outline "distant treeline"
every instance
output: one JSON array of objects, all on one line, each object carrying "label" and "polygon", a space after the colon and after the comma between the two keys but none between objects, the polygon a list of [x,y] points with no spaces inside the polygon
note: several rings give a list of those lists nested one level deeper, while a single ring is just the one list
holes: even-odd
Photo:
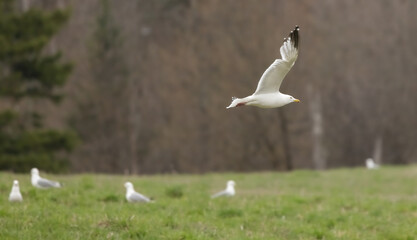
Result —
[{"label": "distant treeline", "polygon": [[[30,105],[45,117],[45,126],[72,130],[77,133],[81,141],[73,153],[69,155],[72,171],[126,173],[139,173],[286,170],[301,168],[324,168],[363,165],[366,158],[373,157],[384,164],[415,163],[417,155],[417,80],[417,31],[417,1],[410,0],[402,1],[290,1],[212,0],[208,1],[186,0],[142,0],[132,1],[98,0],[88,1],[74,0],[16,1],[41,10],[70,9],[70,16],[67,23],[43,51],[62,51],[64,60],[73,63],[73,70],[62,92],[65,96],[59,105],[37,101]],[[251,94],[264,70],[278,57],[282,40],[295,25],[299,25],[301,38],[299,58],[282,85],[283,91],[301,99],[301,104],[292,104],[280,109],[260,109],[248,107],[225,110],[232,96],[242,97]]]}]

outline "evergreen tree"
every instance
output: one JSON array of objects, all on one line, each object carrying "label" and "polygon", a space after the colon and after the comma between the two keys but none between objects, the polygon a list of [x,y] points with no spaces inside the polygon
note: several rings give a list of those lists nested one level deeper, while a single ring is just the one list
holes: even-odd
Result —
[{"label": "evergreen tree", "polygon": [[0,0],[0,97],[2,104],[0,108],[0,170],[10,170],[18,172],[27,172],[31,167],[36,167],[51,171],[64,171],[68,166],[68,161],[59,153],[73,149],[77,139],[74,133],[70,131],[59,131],[43,127],[41,115],[32,109],[16,110],[22,101],[30,102],[39,99],[50,101],[57,103],[61,100],[61,95],[57,94],[55,89],[64,85],[71,71],[71,65],[67,63],[61,63],[61,53],[51,54],[45,54],[44,48],[53,35],[60,29],[69,17],[69,12],[60,10],[48,12],[32,9],[25,12],[20,12],[15,8],[17,4],[15,0]]}]

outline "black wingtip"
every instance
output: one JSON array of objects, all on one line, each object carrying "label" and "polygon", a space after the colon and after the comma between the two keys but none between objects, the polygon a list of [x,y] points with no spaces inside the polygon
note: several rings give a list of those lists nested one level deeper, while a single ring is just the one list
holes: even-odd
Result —
[{"label": "black wingtip", "polygon": [[289,36],[291,40],[292,43],[296,49],[298,49],[299,41],[299,27],[300,26],[296,25],[294,30],[290,32]]}]

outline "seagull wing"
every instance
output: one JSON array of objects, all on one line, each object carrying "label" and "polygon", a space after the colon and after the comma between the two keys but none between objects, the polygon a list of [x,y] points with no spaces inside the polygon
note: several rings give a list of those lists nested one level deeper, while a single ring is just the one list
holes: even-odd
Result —
[{"label": "seagull wing", "polygon": [[143,195],[137,192],[132,193],[129,197],[129,199],[133,202],[150,202],[150,199]]},{"label": "seagull wing", "polygon": [[39,178],[37,182],[37,184],[41,187],[45,188],[56,187],[61,187],[61,186],[59,182],[52,181],[47,179],[41,178]]},{"label": "seagull wing", "polygon": [[254,95],[259,94],[271,93],[279,91],[280,86],[283,80],[286,75],[290,70],[294,64],[298,56],[299,34],[299,28],[297,25],[294,30],[289,34],[289,37],[284,39],[284,42],[280,49],[282,59],[276,59],[262,75]]}]

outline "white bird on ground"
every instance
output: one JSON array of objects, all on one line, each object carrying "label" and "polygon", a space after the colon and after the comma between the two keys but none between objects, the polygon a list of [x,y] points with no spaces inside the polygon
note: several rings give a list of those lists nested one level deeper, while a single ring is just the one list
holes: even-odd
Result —
[{"label": "white bird on ground", "polygon": [[297,25],[294,30],[290,32],[289,37],[284,39],[284,42],[280,49],[282,59],[276,59],[268,69],[262,75],[255,92],[250,96],[243,98],[232,97],[232,103],[227,108],[237,107],[246,105],[259,107],[262,108],[274,108],[283,106],[293,102],[299,102],[301,101],[289,95],[284,94],[279,91],[281,83],[294,64],[298,56],[299,36],[299,28]]},{"label": "white bird on ground", "polygon": [[31,182],[33,186],[39,188],[43,189],[50,188],[60,188],[61,186],[62,185],[58,182],[53,181],[43,178],[39,176],[39,170],[36,168],[32,168],[31,171]]},{"label": "white bird on ground", "polygon": [[222,196],[230,197],[235,195],[235,190],[234,185],[235,187],[235,182],[233,180],[229,180],[227,183],[227,185],[226,189],[211,196],[211,198],[216,198]]},{"label": "white bird on ground", "polygon": [[379,165],[375,163],[373,159],[372,158],[368,158],[367,160],[366,158],[366,165],[367,169],[378,169],[379,167]]},{"label": "white bird on ground", "polygon": [[126,189],[126,200],[129,202],[151,202],[151,200],[147,197],[135,191],[132,183],[130,182],[126,182],[124,185]]},{"label": "white bird on ground", "polygon": [[19,184],[18,180],[14,180],[13,183],[12,189],[9,196],[9,201],[12,202],[22,202],[23,200],[21,193],[20,194]]}]

